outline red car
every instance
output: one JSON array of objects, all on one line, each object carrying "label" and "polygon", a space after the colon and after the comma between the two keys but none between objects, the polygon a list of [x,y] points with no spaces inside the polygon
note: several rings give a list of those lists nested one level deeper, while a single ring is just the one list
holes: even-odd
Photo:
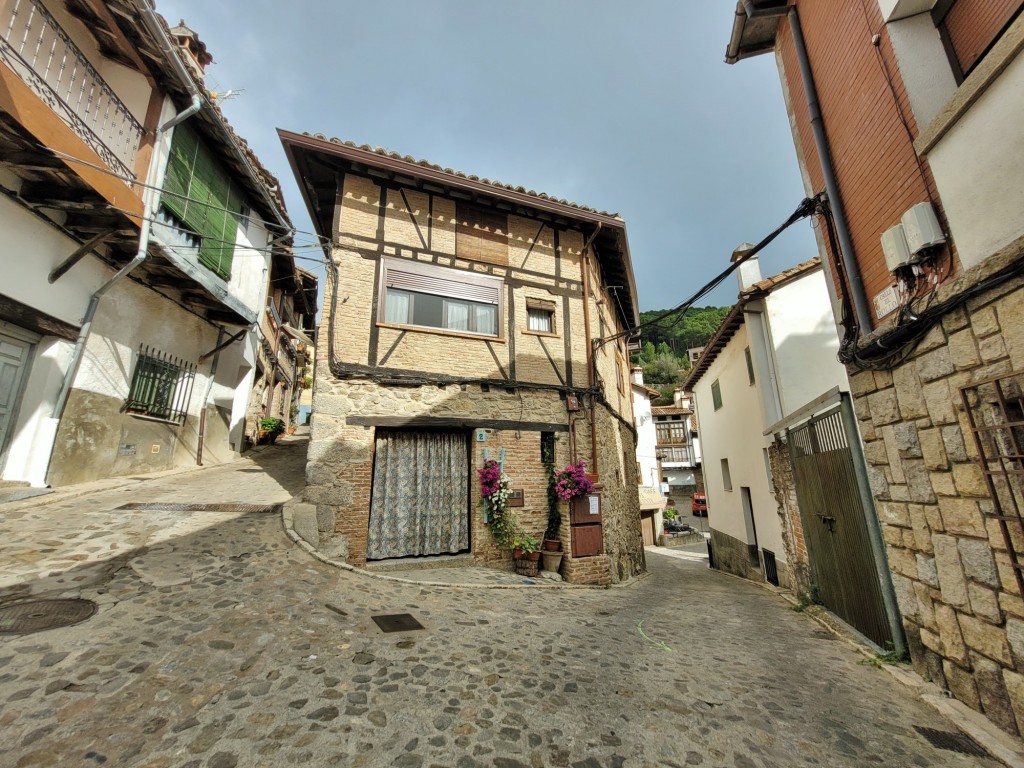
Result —
[{"label": "red car", "polygon": [[693,516],[707,516],[707,506],[706,495],[703,493],[695,493],[692,498],[691,510]]}]

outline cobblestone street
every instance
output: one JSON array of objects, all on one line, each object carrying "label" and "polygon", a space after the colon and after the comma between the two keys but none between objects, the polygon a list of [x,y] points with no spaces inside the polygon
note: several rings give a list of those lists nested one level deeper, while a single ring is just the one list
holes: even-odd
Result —
[{"label": "cobblestone street", "polygon": [[[86,597],[101,604],[97,615],[75,626],[0,639],[0,730],[3,734],[2,766],[362,766],[629,767],[702,765],[759,768],[802,766],[990,766],[996,762],[932,747],[913,727],[955,729],[890,675],[777,596],[755,585],[709,571],[698,557],[647,553],[649,576],[613,589],[545,588],[430,587],[342,571],[313,559],[286,537],[279,513],[116,510],[127,504],[166,502],[280,504],[301,490],[304,442],[283,443],[234,464],[70,491],[0,505],[4,599],[40,594]],[[410,612],[425,628],[384,635],[370,617]]]}]

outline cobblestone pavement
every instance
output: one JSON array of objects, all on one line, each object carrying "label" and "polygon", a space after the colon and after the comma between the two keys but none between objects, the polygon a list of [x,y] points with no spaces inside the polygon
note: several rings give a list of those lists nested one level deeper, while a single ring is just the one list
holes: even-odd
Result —
[{"label": "cobblestone pavement", "polygon": [[[40,585],[100,602],[99,613],[82,624],[25,636],[0,638],[0,766],[124,766],[219,768],[238,766],[493,766],[497,768],[699,766],[762,768],[801,766],[991,766],[993,762],[934,748],[912,729],[916,725],[950,731],[952,726],[884,671],[863,663],[860,655],[776,596],[752,584],[711,572],[700,559],[648,553],[650,575],[632,585],[605,590],[426,587],[337,570],[312,558],[286,538],[277,513],[113,512],[115,507],[140,501],[282,502],[301,485],[302,445],[282,445],[252,460],[105,489],[72,498],[62,492],[0,507],[0,557]],[[409,612],[425,626],[422,631],[383,634],[370,617]],[[30,592],[7,575],[9,594]]]}]

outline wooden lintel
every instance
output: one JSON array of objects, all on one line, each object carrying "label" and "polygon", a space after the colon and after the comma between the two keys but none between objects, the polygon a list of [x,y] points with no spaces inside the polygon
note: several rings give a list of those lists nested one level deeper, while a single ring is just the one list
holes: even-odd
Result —
[{"label": "wooden lintel", "polygon": [[152,87],[156,84],[148,68],[144,63],[136,50],[136,46],[129,40],[111,13],[106,2],[92,2],[92,0],[82,0],[88,7],[103,23],[106,28],[104,31],[115,41],[118,51],[136,65],[138,69],[147,79]]},{"label": "wooden lintel", "polygon": [[478,419],[471,417],[452,418],[448,417],[416,416],[362,416],[354,415],[346,418],[346,423],[355,426],[402,428],[439,428],[462,429],[486,429],[533,432],[568,432],[568,425],[564,423],[524,422],[512,420]]},{"label": "wooden lintel", "polygon": [[79,331],[78,327],[10,298],[0,294],[0,320],[5,320],[23,328],[44,335],[56,336],[71,341],[77,340]]}]

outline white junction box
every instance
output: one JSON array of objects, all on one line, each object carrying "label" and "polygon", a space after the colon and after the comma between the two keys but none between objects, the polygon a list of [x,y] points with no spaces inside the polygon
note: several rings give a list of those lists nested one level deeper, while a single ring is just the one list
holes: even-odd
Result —
[{"label": "white junction box", "polygon": [[898,224],[882,233],[881,242],[888,272],[893,272],[902,267],[909,265],[912,261],[912,255],[907,242],[902,225]]},{"label": "white junction box", "polygon": [[917,256],[924,250],[940,245],[945,242],[945,236],[942,231],[932,205],[926,202],[915,205],[906,211],[901,218],[901,222],[907,245],[912,255]]}]

